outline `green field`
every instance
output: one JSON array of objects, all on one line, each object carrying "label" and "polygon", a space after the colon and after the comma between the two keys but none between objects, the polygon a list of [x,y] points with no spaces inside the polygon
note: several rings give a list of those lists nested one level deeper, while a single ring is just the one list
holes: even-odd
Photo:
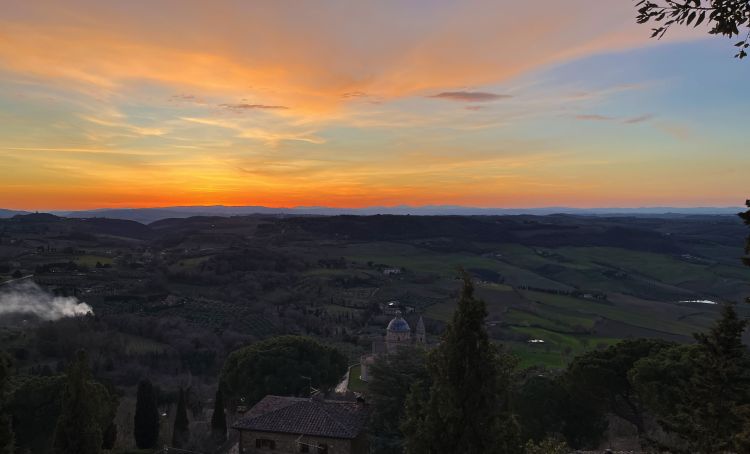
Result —
[{"label": "green field", "polygon": [[648,314],[612,305],[605,302],[596,302],[591,300],[531,291],[523,291],[524,296],[528,299],[544,306],[550,306],[562,309],[571,310],[579,314],[583,314],[593,317],[604,317],[611,320],[621,321],[627,324],[652,330],[656,332],[662,332],[688,336],[696,330],[695,326],[680,322],[662,318],[657,319]]},{"label": "green field", "polygon": [[95,255],[82,255],[75,258],[75,264],[86,266],[90,268],[94,268],[98,262],[104,265],[110,265],[113,263],[113,259],[111,257]]},{"label": "green field", "polygon": [[349,390],[356,392],[363,392],[367,390],[367,383],[360,379],[361,368],[360,364],[352,367],[349,371]]},{"label": "green field", "polygon": [[180,260],[177,264],[180,267],[193,268],[204,262],[208,260],[213,256],[210,255],[206,255],[208,256],[193,257]]},{"label": "green field", "polygon": [[[449,322],[456,307],[456,268],[497,273],[503,283],[481,282],[476,283],[476,296],[484,300],[498,341],[511,343],[525,366],[536,364],[559,368],[567,356],[607,345],[633,335],[689,342],[692,334],[705,328],[715,316],[717,307],[705,305],[694,307],[680,305],[677,301],[699,297],[722,301],[740,293],[750,279],[750,272],[738,265],[716,264],[709,260],[688,260],[681,256],[612,247],[534,247],[510,243],[481,243],[473,247],[491,251],[483,254],[471,252],[440,252],[413,244],[385,242],[345,243],[329,253],[343,255],[356,268],[376,264],[404,268],[406,277],[387,281],[379,289],[378,296],[406,301],[421,310],[426,318],[444,323]],[[308,275],[357,275],[350,269],[310,271]],[[407,280],[426,275],[436,276],[432,285],[412,286]],[[545,344],[529,344],[521,339],[545,339]],[[726,297],[714,296],[712,292],[719,292]],[[604,295],[604,299],[594,298],[595,294]]]}]

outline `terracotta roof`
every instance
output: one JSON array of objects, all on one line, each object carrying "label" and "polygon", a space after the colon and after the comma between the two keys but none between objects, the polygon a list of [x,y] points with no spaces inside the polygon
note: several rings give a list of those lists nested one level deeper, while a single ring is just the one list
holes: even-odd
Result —
[{"label": "terracotta roof", "polygon": [[367,408],[362,403],[347,401],[337,401],[268,395],[252,408],[241,418],[232,425],[233,429],[308,435],[333,438],[350,439],[356,438],[364,428],[367,416]]}]

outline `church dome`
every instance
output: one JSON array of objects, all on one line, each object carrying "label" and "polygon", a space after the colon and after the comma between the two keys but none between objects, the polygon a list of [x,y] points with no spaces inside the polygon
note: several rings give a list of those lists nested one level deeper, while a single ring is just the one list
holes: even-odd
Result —
[{"label": "church dome", "polygon": [[400,310],[396,315],[394,319],[392,319],[388,325],[387,330],[390,332],[411,332],[411,329],[409,325],[406,321],[401,315]]}]

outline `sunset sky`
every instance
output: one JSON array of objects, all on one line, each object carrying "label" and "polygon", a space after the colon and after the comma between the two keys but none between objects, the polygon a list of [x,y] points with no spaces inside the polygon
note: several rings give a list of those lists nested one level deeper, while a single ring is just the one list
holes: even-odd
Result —
[{"label": "sunset sky", "polygon": [[0,0],[0,207],[19,209],[68,209],[214,204],[283,206],[318,205],[342,207],[443,204],[491,207],[739,206],[750,195],[748,122],[750,62],[734,60],[732,41],[706,36],[705,29],[677,31],[661,41],[649,40],[650,27],[635,24],[635,2],[628,0],[446,1],[216,1],[52,1]]}]

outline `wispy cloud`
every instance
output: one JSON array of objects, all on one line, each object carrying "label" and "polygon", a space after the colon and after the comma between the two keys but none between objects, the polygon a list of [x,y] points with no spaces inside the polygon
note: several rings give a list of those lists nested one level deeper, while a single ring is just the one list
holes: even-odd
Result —
[{"label": "wispy cloud", "polygon": [[148,156],[152,153],[142,151],[132,150],[122,151],[124,150],[94,149],[89,148],[41,147],[0,147],[0,150],[29,152],[30,151],[64,153],[105,154],[127,156]]},{"label": "wispy cloud", "polygon": [[574,117],[579,120],[590,121],[607,121],[618,122],[624,124],[637,124],[647,122],[654,118],[654,114],[645,114],[637,116],[623,118],[598,114],[579,114]]},{"label": "wispy cloud", "polygon": [[177,94],[179,95],[174,95],[169,98],[172,100],[193,101],[197,100],[196,99],[195,95],[185,94]]},{"label": "wispy cloud", "polygon": [[511,98],[511,95],[503,94],[498,94],[489,92],[469,91],[451,91],[447,92],[443,92],[429,96],[427,97],[462,102],[488,102]]},{"label": "wispy cloud", "polygon": [[346,92],[341,95],[341,97],[345,99],[358,98],[366,97],[369,95],[368,94],[362,91],[354,91],[350,92]]},{"label": "wispy cloud", "polygon": [[284,141],[289,141],[304,142],[314,144],[321,144],[326,142],[320,137],[316,136],[314,130],[304,130],[277,128],[278,129],[258,127],[240,119],[211,118],[191,117],[181,117],[180,120],[191,123],[211,126],[228,129],[235,132],[234,136],[238,138],[260,140],[270,145],[275,146]]},{"label": "wispy cloud", "polygon": [[235,104],[220,104],[219,107],[236,111],[255,110],[278,110],[276,109],[285,110],[290,108],[286,106],[276,105],[255,104],[243,103],[237,103]]},{"label": "wispy cloud", "polygon": [[614,119],[613,117],[597,114],[579,114],[581,115],[576,115],[575,118],[579,120],[592,121],[610,121]]},{"label": "wispy cloud", "polygon": [[97,125],[122,131],[139,136],[161,136],[168,133],[168,129],[159,127],[148,127],[131,124],[127,120],[122,114],[116,112],[105,115],[104,118],[92,115],[80,114],[80,118]]},{"label": "wispy cloud", "polygon": [[183,103],[205,104],[206,102],[202,99],[197,96],[192,94],[182,93],[183,94],[178,94],[170,96],[169,100],[170,102]]},{"label": "wispy cloud", "polygon": [[651,114],[644,114],[646,115],[642,115],[625,119],[622,123],[630,124],[634,124],[646,122],[650,120],[655,117]]}]

